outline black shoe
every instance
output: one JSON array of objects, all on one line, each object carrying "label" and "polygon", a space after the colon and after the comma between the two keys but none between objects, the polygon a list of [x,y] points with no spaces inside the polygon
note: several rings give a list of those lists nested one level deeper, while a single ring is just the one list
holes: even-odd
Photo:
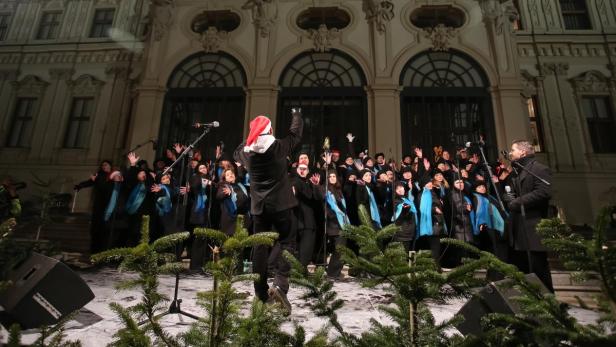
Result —
[{"label": "black shoe", "polygon": [[268,294],[270,298],[281,305],[283,310],[286,315],[290,315],[292,310],[292,307],[289,301],[288,301],[286,293],[281,289],[277,286],[273,286],[268,289]]}]

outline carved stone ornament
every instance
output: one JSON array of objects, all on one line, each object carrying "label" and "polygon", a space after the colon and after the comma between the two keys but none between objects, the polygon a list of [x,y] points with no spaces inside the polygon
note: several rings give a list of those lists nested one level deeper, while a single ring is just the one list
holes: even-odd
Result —
[{"label": "carved stone ornament", "polygon": [[313,40],[314,50],[318,52],[324,52],[328,51],[331,47],[332,41],[339,38],[340,34],[339,30],[336,28],[328,29],[325,24],[321,24],[317,30],[311,29],[308,30],[309,39]]},{"label": "carved stone ornament", "polygon": [[105,82],[103,82],[90,75],[83,75],[73,81],[67,81],[67,83],[72,92],[73,95],[90,96],[94,96],[98,95],[101,89]]},{"label": "carved stone ornament", "polygon": [[514,0],[507,0],[503,1],[499,0],[478,0],[485,20],[495,23],[496,31],[498,35],[502,34],[505,27],[509,28],[510,32],[513,31],[513,23],[518,20],[520,17],[519,13],[513,1]]},{"label": "carved stone ornament", "polygon": [[253,23],[256,27],[259,34],[262,38],[267,38],[269,35],[272,28],[277,21],[278,13],[278,0],[247,0],[241,8],[247,10],[251,10],[251,12]]},{"label": "carved stone ornament", "polygon": [[522,70],[521,73],[521,80],[523,88],[522,93],[523,97],[527,99],[532,97],[532,96],[537,94],[537,87],[536,82],[537,78],[529,73],[527,70]]},{"label": "carved stone ornament", "polygon": [[456,36],[459,30],[449,27],[448,27],[443,24],[438,24],[436,27],[423,29],[424,36],[432,41],[432,50],[437,51],[449,51],[449,46],[450,40]]},{"label": "carved stone ornament", "polygon": [[225,31],[218,31],[217,27],[210,26],[208,29],[200,34],[200,41],[202,45],[205,52],[208,53],[216,53],[220,48],[221,43],[226,39],[228,33]]},{"label": "carved stone ornament", "polygon": [[589,71],[582,74],[577,77],[570,79],[576,91],[582,93],[609,93],[609,86],[608,79],[599,72],[597,71]]},{"label": "carved stone ornament", "polygon": [[32,75],[28,75],[20,81],[16,81],[12,83],[18,96],[35,96],[39,97],[43,95],[47,86],[50,84],[36,76]]},{"label": "carved stone ornament", "polygon": [[363,0],[363,11],[365,12],[367,23],[374,23],[376,28],[378,32],[382,34],[386,32],[386,24],[394,18],[394,5],[391,1],[387,0]]},{"label": "carved stone ornament", "polygon": [[568,71],[569,67],[569,64],[564,62],[560,62],[556,63],[544,63],[539,66],[539,69],[543,75],[566,75]]},{"label": "carved stone ornament", "polygon": [[152,33],[154,41],[160,41],[171,26],[173,22],[173,16],[175,8],[174,0],[150,0],[151,2],[148,14],[145,21],[150,27],[149,33]]}]

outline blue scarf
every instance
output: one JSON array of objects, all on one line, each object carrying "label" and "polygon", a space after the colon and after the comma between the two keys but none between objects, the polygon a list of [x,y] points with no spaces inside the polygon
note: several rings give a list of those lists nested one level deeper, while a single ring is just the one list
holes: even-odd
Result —
[{"label": "blue scarf", "polygon": [[236,186],[240,188],[247,197],[247,192],[245,188],[241,183],[237,183],[236,185],[229,185],[229,187],[231,191],[231,195],[224,200],[224,205],[225,205],[230,216],[234,218],[237,216],[237,195],[234,190],[234,186]]},{"label": "blue scarf", "polygon": [[412,200],[412,196],[410,190],[408,194],[410,196],[408,197],[402,197],[401,202],[396,205],[395,211],[391,221],[394,222],[400,217],[403,207],[404,203],[410,206],[410,212],[412,212],[414,216],[415,221],[415,225],[416,227],[418,223],[417,216],[417,211],[414,203]]},{"label": "blue scarf", "polygon": [[370,202],[370,210],[371,218],[379,229],[382,228],[378,207],[376,203],[376,201],[373,194],[368,186],[366,184],[366,189],[368,193]]},{"label": "blue scarf", "polygon": [[129,195],[126,206],[126,212],[130,215],[134,215],[142,204],[146,196],[146,188],[144,183],[138,183],[133,189]]},{"label": "blue scarf", "polygon": [[[326,200],[328,204],[331,209],[336,215],[337,220],[340,227],[342,228],[346,225],[351,224],[346,213],[341,210],[338,205],[333,194],[329,190],[326,193]],[[346,212],[346,203],[344,197],[341,197],[341,202]]]},{"label": "blue scarf", "polygon": [[161,196],[157,198],[156,205],[159,216],[163,216],[169,213],[172,209],[171,194],[169,189],[167,185],[161,184],[161,187],[164,192],[164,196]]},{"label": "blue scarf", "polygon": [[247,171],[244,177],[244,186],[246,186],[250,187],[250,175]]},{"label": "blue scarf", "polygon": [[198,192],[196,192],[197,199],[195,203],[193,208],[194,212],[201,212],[205,210],[206,204],[208,198],[206,194],[206,187],[207,186],[202,183],[200,188],[199,188]]},{"label": "blue scarf", "polygon": [[422,193],[420,204],[420,215],[419,236],[429,236],[433,235],[432,214],[432,194],[431,190],[424,187]]},{"label": "blue scarf", "polygon": [[473,234],[477,236],[480,232],[480,227],[483,223],[489,228],[499,231],[502,237],[504,230],[504,221],[497,208],[485,196],[475,193],[474,194],[477,199],[477,205],[475,211],[471,215],[471,219],[473,227]]},{"label": "blue scarf", "polygon": [[122,183],[120,182],[114,182],[114,186],[112,194],[104,214],[104,221],[107,222],[111,216],[114,211],[116,207],[117,202]]}]

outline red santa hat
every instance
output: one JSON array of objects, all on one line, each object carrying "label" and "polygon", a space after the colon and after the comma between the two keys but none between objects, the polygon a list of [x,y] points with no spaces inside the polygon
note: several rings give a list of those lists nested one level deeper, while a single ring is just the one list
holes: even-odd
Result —
[{"label": "red santa hat", "polygon": [[246,141],[246,146],[250,146],[254,144],[257,140],[260,135],[268,134],[271,129],[271,121],[267,116],[263,115],[259,115],[250,122],[250,131]]}]

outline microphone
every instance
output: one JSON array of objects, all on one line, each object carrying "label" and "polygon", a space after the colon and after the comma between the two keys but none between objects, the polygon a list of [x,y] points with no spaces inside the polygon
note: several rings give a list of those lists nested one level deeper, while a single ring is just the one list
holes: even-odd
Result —
[{"label": "microphone", "polygon": [[325,137],[323,145],[323,150],[325,151],[329,151],[330,147],[330,141],[329,137]]},{"label": "microphone", "polygon": [[210,123],[194,123],[193,126],[195,128],[216,128],[220,125],[218,121],[214,121]]},{"label": "microphone", "polygon": [[469,147],[476,146],[483,147],[485,144],[486,143],[482,140],[481,140],[477,142],[466,142],[465,145],[466,148],[471,148]]}]

